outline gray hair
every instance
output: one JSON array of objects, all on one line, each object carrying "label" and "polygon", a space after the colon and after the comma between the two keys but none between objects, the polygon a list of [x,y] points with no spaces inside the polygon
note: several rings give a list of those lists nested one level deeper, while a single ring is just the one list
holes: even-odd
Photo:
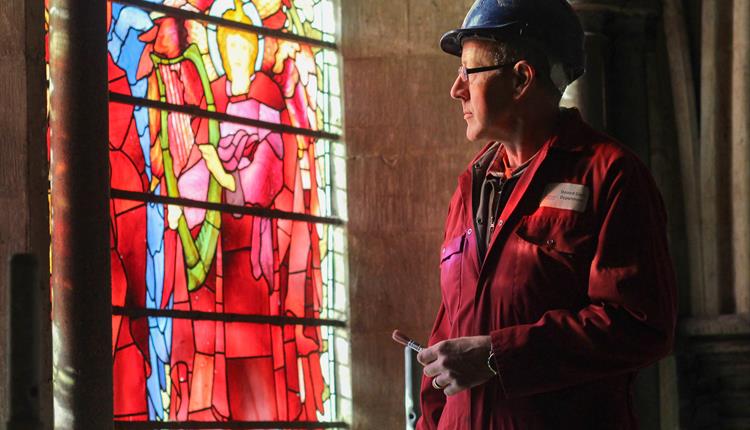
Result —
[{"label": "gray hair", "polygon": [[546,55],[540,46],[532,40],[517,38],[505,41],[501,41],[493,40],[494,59],[497,64],[525,60],[531,64],[537,71],[539,76],[549,81],[561,96],[569,82],[563,66],[560,62]]}]

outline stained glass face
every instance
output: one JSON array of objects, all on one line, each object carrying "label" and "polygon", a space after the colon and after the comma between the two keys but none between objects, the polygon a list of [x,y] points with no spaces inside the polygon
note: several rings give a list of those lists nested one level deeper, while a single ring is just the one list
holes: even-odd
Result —
[{"label": "stained glass face", "polygon": [[327,0],[211,0],[155,1],[126,0],[109,3],[110,161],[112,199],[110,207],[113,314],[114,404],[116,421],[152,421],[157,429],[166,421],[271,421],[276,429],[291,421],[321,422],[321,427],[334,428],[349,420],[350,402],[346,293],[345,206],[345,149],[341,141],[341,102],[334,2]]}]

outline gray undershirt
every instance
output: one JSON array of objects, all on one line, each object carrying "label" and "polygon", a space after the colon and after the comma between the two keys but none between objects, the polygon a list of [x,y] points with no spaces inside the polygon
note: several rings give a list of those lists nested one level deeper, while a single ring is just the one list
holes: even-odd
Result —
[{"label": "gray undershirt", "polygon": [[474,207],[474,221],[480,257],[484,257],[494,229],[498,227],[498,218],[506,204],[516,184],[534,157],[529,158],[521,165],[514,169],[510,177],[506,179],[503,172],[493,171],[487,172],[498,154],[500,145],[498,143],[491,147],[485,155],[474,165],[474,186],[480,189],[474,191],[479,203]]}]

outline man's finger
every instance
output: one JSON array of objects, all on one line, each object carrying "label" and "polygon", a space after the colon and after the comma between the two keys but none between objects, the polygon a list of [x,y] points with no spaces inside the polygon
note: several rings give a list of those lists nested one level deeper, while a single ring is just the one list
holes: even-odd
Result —
[{"label": "man's finger", "polygon": [[438,356],[437,347],[440,343],[432,346],[424,349],[417,355],[417,359],[419,363],[425,366],[432,362],[436,360]]},{"label": "man's finger", "polygon": [[446,396],[451,396],[458,393],[458,392],[463,391],[464,388],[460,388],[454,383],[452,383],[445,387],[444,387],[443,391]]},{"label": "man's finger", "polygon": [[426,366],[425,366],[423,371],[426,376],[431,377],[438,375],[442,372],[443,369],[433,363]]},{"label": "man's finger", "polygon": [[436,383],[440,388],[438,389],[442,390],[446,390],[444,389],[449,386],[450,382],[451,381],[444,381],[442,377],[442,375],[439,375],[434,378],[433,377],[434,383]]}]

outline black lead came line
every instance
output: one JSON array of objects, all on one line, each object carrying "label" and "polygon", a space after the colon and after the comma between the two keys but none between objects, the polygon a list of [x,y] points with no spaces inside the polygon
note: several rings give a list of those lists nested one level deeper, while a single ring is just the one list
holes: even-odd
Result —
[{"label": "black lead came line", "polygon": [[176,422],[138,421],[120,421],[114,420],[115,429],[136,430],[165,429],[277,429],[281,428],[288,429],[316,429],[320,428],[333,429],[350,429],[349,423],[342,422],[281,421],[239,421],[217,422],[189,421]]},{"label": "black lead came line", "polygon": [[157,4],[141,0],[110,0],[110,2],[125,5],[134,6],[146,10],[163,13],[167,15],[186,19],[206,22],[255,33],[280,39],[294,41],[325,48],[333,50],[338,50],[337,45],[332,42],[328,42],[278,30],[242,23],[200,13]]},{"label": "black lead came line", "polygon": [[245,206],[238,206],[221,203],[214,203],[182,198],[173,197],[130,191],[113,188],[110,191],[110,197],[114,199],[118,199],[151,203],[169,204],[186,207],[194,207],[209,210],[217,210],[223,212],[243,214],[275,219],[282,219],[338,226],[344,225],[345,221],[339,218],[325,217],[293,212],[284,211],[259,207]]},{"label": "black lead came line", "polygon": [[170,318],[209,321],[235,322],[267,324],[282,326],[291,325],[314,326],[326,326],[344,328],[347,326],[346,322],[339,320],[267,315],[253,315],[230,313],[225,313],[185,310],[164,309],[132,308],[120,306],[112,306],[112,315],[127,316],[131,318],[156,317],[166,317]]},{"label": "black lead came line", "polygon": [[333,133],[290,126],[242,117],[219,112],[210,111],[189,105],[180,105],[137,97],[110,91],[109,96],[110,102],[139,106],[186,114],[195,116],[205,118],[251,126],[278,132],[301,135],[312,137],[337,141],[341,139],[341,136]]}]

